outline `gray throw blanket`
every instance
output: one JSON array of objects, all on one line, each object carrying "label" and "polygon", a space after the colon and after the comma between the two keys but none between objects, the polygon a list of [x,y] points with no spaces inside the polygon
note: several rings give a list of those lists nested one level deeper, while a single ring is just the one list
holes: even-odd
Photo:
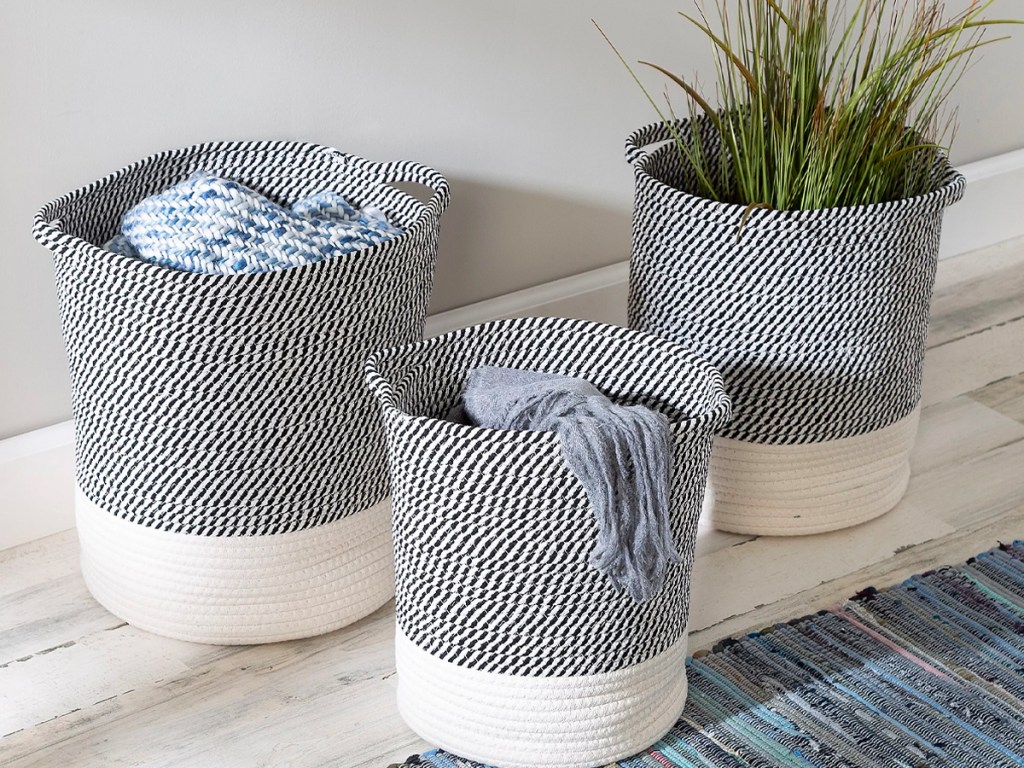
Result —
[{"label": "gray throw blanket", "polygon": [[553,431],[560,437],[564,459],[584,486],[597,520],[598,540],[590,559],[591,565],[639,602],[646,602],[660,592],[668,565],[678,560],[669,522],[669,487],[671,467],[671,436],[666,416],[641,406],[623,406],[612,403],[588,382],[581,379],[537,372],[484,366],[470,371],[464,396],[464,410],[475,425],[494,428]]}]

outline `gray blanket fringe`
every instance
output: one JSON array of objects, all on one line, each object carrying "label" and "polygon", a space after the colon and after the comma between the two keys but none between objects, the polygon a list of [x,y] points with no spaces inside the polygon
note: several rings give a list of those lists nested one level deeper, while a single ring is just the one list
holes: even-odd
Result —
[{"label": "gray blanket fringe", "polygon": [[598,538],[589,562],[636,601],[645,602],[660,592],[668,565],[679,560],[668,520],[671,442],[667,417],[644,407],[616,405],[583,379],[538,372],[491,367],[470,370],[464,397],[464,411],[476,425],[493,428],[553,431],[559,435],[564,459],[585,488],[597,521]]}]

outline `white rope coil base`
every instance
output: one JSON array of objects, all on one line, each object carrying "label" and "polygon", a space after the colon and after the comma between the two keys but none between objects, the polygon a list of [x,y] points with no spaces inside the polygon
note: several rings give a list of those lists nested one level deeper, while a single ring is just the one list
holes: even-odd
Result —
[{"label": "white rope coil base", "polygon": [[331,523],[293,532],[258,536],[204,536],[154,530],[109,514],[76,487],[76,513],[83,577],[93,597],[109,611],[136,627],[171,638],[211,644],[249,644],[274,642],[320,634],[344,626],[370,614],[395,594],[391,530],[390,499]]},{"label": "white rope coil base", "polygon": [[909,415],[885,428],[853,437],[814,443],[787,445],[760,444],[719,437],[715,439],[711,459],[710,480],[714,495],[712,521],[717,530],[756,535],[799,535],[819,533],[853,526],[879,516],[893,508],[905,494],[910,475],[909,458],[918,427],[919,409],[914,409]]},{"label": "white rope coil base", "polygon": [[444,661],[420,649],[398,629],[395,636],[399,710],[409,726],[426,740],[460,756],[502,768],[595,768],[632,755],[658,741],[670,730],[683,710],[687,691],[685,670],[686,636],[661,653],[641,663],[608,673],[572,676],[531,676],[482,672]]}]

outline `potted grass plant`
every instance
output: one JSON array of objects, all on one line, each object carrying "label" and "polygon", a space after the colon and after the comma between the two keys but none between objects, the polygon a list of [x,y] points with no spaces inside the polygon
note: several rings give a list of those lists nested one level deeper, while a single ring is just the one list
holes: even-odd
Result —
[{"label": "potted grass plant", "polygon": [[661,118],[627,138],[627,158],[634,166],[636,185],[628,307],[630,326],[678,341],[707,357],[723,374],[734,408],[734,420],[716,438],[711,467],[714,524],[722,530],[767,535],[805,534],[843,528],[885,513],[901,499],[909,479],[909,455],[916,434],[927,327],[944,208],[962,197],[966,181],[949,164],[946,152],[956,125],[947,100],[977,49],[996,40],[983,37],[988,27],[1009,22],[983,17],[991,3],[975,3],[951,16],[935,0],[717,0],[711,10],[682,15],[707,37],[714,54],[714,95],[660,65],[644,62],[681,90],[689,112],[678,119],[668,98],[662,108],[616,51]]}]

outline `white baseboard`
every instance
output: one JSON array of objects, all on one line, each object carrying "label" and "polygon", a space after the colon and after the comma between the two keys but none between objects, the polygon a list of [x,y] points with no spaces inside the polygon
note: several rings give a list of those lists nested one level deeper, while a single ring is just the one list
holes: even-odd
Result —
[{"label": "white baseboard", "polygon": [[74,465],[73,426],[71,420],[22,434],[0,441],[0,550],[50,535],[74,526]]},{"label": "white baseboard", "polygon": [[628,277],[628,261],[618,263],[437,314],[429,317],[426,324],[425,335],[429,337],[478,323],[511,317],[558,315],[621,324],[626,322],[625,289]]},{"label": "white baseboard", "polygon": [[[70,421],[0,441],[0,550],[67,529],[73,525],[73,429]],[[474,324],[506,317],[533,315],[558,315],[625,324],[628,262],[622,262],[431,316],[427,322],[427,337]],[[965,165],[960,169],[969,182],[964,200],[946,210],[940,258],[947,259],[1024,236],[1024,217],[1019,210],[1024,196],[1024,149]]]},{"label": "white baseboard", "polygon": [[954,257],[1024,236],[1024,216],[1021,209],[1024,198],[1024,148],[961,166],[960,170],[967,179],[967,191],[961,201],[947,209],[944,216],[940,258]]}]

